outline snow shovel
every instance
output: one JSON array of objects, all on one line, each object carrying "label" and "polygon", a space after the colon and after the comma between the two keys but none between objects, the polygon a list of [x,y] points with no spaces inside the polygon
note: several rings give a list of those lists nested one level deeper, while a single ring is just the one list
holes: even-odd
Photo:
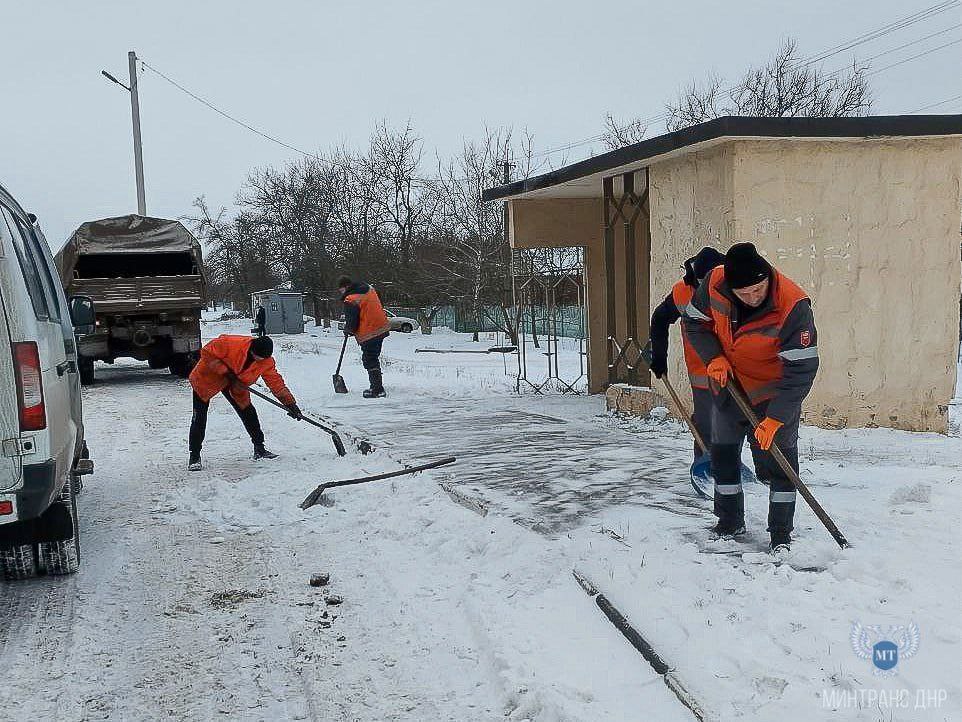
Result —
[{"label": "snow shovel", "polygon": [[320,502],[321,497],[326,489],[344,486],[353,485],[418,473],[427,470],[450,464],[456,461],[456,457],[447,457],[442,459],[417,466],[371,476],[321,484],[309,494],[299,506],[305,510]]},{"label": "snow shovel", "polygon": [[339,394],[348,394],[348,389],[344,380],[340,373],[342,363],[347,344],[348,336],[345,334],[336,370],[332,377],[333,385],[335,392]]},{"label": "snow shovel", "polygon": [[[711,472],[709,448],[695,426],[690,415],[665,374],[661,379],[668,391],[679,414],[687,424],[701,452],[690,467],[690,478],[692,487],[699,496],[708,499],[713,499],[714,489],[714,479]],[[757,483],[756,477],[745,465],[741,463],[741,477],[743,483]],[[650,366],[652,358],[651,342],[649,341],[642,350],[641,354],[644,361]]]},{"label": "snow shovel", "polygon": [[517,352],[518,346],[496,346],[483,350],[459,349],[435,349],[429,348],[415,349],[415,353],[436,353],[443,354],[447,353],[458,354],[485,354],[498,353],[505,354]]},{"label": "snow shovel", "polygon": [[[777,445],[773,442],[769,451],[793,485],[838,544],[843,549],[851,546],[847,540],[801,479]],[[759,420],[754,412],[737,380],[730,378],[727,386],[732,396],[751,426],[753,430],[759,425]]]},{"label": "snow shovel", "polygon": [[[312,425],[321,429],[331,436],[335,448],[339,456],[346,456],[347,453],[342,440],[336,430],[328,426],[302,415],[302,419]],[[274,399],[260,392],[253,387],[247,386],[249,392],[275,406],[287,411],[287,407]]]}]

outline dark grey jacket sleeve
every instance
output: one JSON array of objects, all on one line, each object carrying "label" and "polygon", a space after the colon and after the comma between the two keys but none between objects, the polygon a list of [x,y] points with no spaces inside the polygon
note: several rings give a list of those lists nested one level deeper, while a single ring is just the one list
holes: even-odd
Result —
[{"label": "dark grey jacket sleeve", "polygon": [[358,329],[360,322],[360,307],[356,304],[346,300],[343,304],[343,309],[345,320],[344,331],[345,335],[355,335]]},{"label": "dark grey jacket sleeve", "polygon": [[650,337],[653,353],[655,357],[661,356],[667,358],[669,339],[669,327],[679,319],[680,314],[670,293],[655,310],[651,316],[650,327]]},{"label": "dark grey jacket sleeve", "polygon": [[782,379],[778,382],[776,395],[771,401],[766,412],[768,416],[783,422],[787,422],[800,412],[801,405],[811,390],[819,365],[817,342],[817,334],[810,302],[806,299],[799,302],[788,315],[779,335],[780,350],[778,354],[782,361],[783,367]]},{"label": "dark grey jacket sleeve", "polygon": [[714,325],[710,312],[709,293],[709,283],[704,282],[699,287],[682,317],[683,327],[692,346],[697,354],[706,365],[711,361],[722,354],[720,342],[715,334]]}]

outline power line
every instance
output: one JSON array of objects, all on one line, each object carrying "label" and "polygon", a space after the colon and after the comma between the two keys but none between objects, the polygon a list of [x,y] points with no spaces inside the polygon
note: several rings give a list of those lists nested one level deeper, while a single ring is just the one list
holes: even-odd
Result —
[{"label": "power line", "polygon": [[[959,0],[945,0],[945,1],[916,12],[873,30],[801,60],[791,67],[797,68],[804,67],[823,60],[862,44],[875,40],[947,11],[962,4]],[[569,143],[534,154],[533,157],[543,157],[574,148],[603,140],[607,133],[601,133],[590,137]],[[962,26],[956,25],[923,37],[884,52],[870,58],[872,60],[952,30]],[[662,113],[640,119],[641,124],[648,124],[667,119],[668,113]],[[727,94],[739,89],[740,84],[721,91]],[[829,73],[833,75],[843,72],[844,68]],[[875,71],[880,72],[894,65]]]},{"label": "power line", "polygon": [[962,38],[938,46],[918,54],[883,67],[866,73],[867,76],[871,76],[901,65],[903,64],[928,55],[937,51],[957,44],[962,43]]},{"label": "power line", "polygon": [[922,37],[878,54],[865,59],[863,62],[869,62],[889,54],[906,48],[932,38],[939,36],[957,29],[962,28],[962,23],[960,23]]},{"label": "power line", "polygon": [[926,105],[908,112],[908,114],[912,114],[916,113],[933,108],[955,101],[962,100],[962,94],[940,101]]},{"label": "power line", "polygon": [[234,123],[270,141],[307,157],[318,158],[317,154],[309,153],[258,129],[220,109],[202,97],[196,94],[152,66],[142,59],[140,59],[143,66],[147,68],[187,95]]},{"label": "power line", "polygon": [[806,63],[820,61],[839,53],[917,23],[939,14],[959,5],[959,0],[946,0],[942,2],[893,22],[840,44],[806,59]]}]

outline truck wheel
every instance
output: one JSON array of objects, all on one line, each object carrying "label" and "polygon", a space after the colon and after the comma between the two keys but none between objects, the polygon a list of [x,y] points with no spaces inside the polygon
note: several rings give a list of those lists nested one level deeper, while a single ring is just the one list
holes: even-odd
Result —
[{"label": "truck wheel", "polygon": [[169,368],[170,373],[181,378],[187,378],[190,374],[196,364],[197,360],[194,354],[186,353],[184,354],[176,354],[170,358]]},{"label": "truck wheel", "polygon": [[37,569],[34,551],[34,545],[30,544],[5,549],[0,552],[0,573],[6,581],[16,581],[30,578],[36,575]]},{"label": "truck wheel", "polygon": [[169,359],[160,357],[152,357],[148,359],[148,365],[150,369],[162,369],[168,367],[169,363]]},{"label": "truck wheel", "polygon": [[169,362],[169,370],[171,374],[181,378],[186,378],[189,373],[186,357],[184,354],[176,354],[171,356]]},{"label": "truck wheel", "polygon": [[93,385],[95,379],[94,360],[89,358],[79,357],[78,360],[78,367],[81,384],[85,386]]},{"label": "truck wheel", "polygon": [[62,575],[74,573],[79,569],[80,559],[80,541],[78,515],[76,501],[79,478],[72,474],[64,485],[58,501],[67,505],[70,510],[73,528],[73,536],[69,539],[53,542],[44,542],[39,544],[39,559],[42,570],[51,575]]}]

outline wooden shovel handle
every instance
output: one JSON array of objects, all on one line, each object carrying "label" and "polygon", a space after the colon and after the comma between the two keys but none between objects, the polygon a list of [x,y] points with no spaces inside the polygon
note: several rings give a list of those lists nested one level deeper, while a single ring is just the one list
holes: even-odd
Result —
[{"label": "wooden shovel handle", "polygon": [[[813,511],[842,549],[851,546],[833,521],[801,479],[778,446],[773,442],[769,450],[783,471]],[[738,382],[732,378],[728,384],[728,389],[736,403],[750,424],[753,430],[759,425],[759,421]]]}]

